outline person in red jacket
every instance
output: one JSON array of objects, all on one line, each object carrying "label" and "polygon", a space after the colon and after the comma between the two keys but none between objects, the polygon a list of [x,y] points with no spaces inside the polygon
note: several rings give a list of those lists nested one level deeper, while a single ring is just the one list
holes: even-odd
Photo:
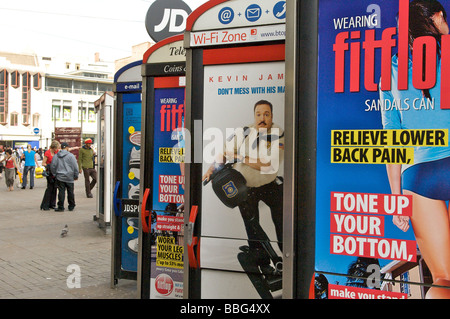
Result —
[{"label": "person in red jacket", "polygon": [[7,149],[5,153],[5,157],[3,161],[4,162],[5,170],[5,178],[6,186],[8,187],[8,191],[12,191],[13,190],[15,175],[15,169],[19,169],[17,164],[16,159],[12,154],[12,150],[11,149]]}]

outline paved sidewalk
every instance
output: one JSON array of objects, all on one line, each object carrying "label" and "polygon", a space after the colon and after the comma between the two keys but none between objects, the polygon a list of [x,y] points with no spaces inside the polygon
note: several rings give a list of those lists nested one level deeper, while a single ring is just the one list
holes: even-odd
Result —
[{"label": "paved sidewalk", "polygon": [[[67,197],[65,212],[43,211],[39,209],[46,185],[46,179],[35,179],[35,189],[22,189],[15,187],[14,191],[8,192],[3,178],[0,179],[0,299],[85,299],[89,298],[108,299],[138,299],[136,282],[131,280],[120,280],[115,288],[110,287],[111,265],[111,235],[98,227],[93,218],[96,213],[96,193],[93,199],[85,198],[83,176],[81,175],[79,180],[75,182],[75,193],[76,209],[70,213],[67,208]],[[76,285],[76,280],[69,280],[74,273],[74,269],[78,269],[80,274],[80,287],[68,288],[68,284]],[[60,238],[61,231],[67,223],[69,230],[67,237]]]}]

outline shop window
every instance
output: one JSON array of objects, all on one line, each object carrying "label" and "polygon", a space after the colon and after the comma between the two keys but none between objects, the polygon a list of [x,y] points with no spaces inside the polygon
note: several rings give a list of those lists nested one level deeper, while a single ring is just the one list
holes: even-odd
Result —
[{"label": "shop window", "polygon": [[89,107],[88,112],[88,121],[91,122],[91,123],[96,121],[96,117],[95,108],[93,108]]},{"label": "shop window", "polygon": [[71,101],[63,101],[63,113],[62,117],[64,121],[69,121],[71,120],[72,108]]},{"label": "shop window", "polygon": [[84,123],[85,122],[87,121],[87,109],[88,108],[79,106],[78,109],[78,122],[82,122],[81,121],[82,118]]},{"label": "shop window", "polygon": [[61,101],[59,100],[52,100],[52,119],[53,121],[58,120],[60,120],[61,106]]}]

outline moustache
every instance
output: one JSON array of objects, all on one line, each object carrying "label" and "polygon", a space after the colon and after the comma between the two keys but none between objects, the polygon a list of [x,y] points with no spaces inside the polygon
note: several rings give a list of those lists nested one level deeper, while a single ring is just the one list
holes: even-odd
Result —
[{"label": "moustache", "polygon": [[267,122],[263,121],[258,124],[259,125],[263,124],[266,125],[266,123]]}]

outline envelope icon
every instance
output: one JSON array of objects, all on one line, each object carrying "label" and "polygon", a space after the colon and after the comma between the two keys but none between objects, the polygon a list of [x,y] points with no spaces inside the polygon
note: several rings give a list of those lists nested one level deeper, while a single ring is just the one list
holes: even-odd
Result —
[{"label": "envelope icon", "polygon": [[259,8],[248,8],[246,12],[246,15],[247,19],[258,19],[260,17],[261,13],[261,9]]}]

